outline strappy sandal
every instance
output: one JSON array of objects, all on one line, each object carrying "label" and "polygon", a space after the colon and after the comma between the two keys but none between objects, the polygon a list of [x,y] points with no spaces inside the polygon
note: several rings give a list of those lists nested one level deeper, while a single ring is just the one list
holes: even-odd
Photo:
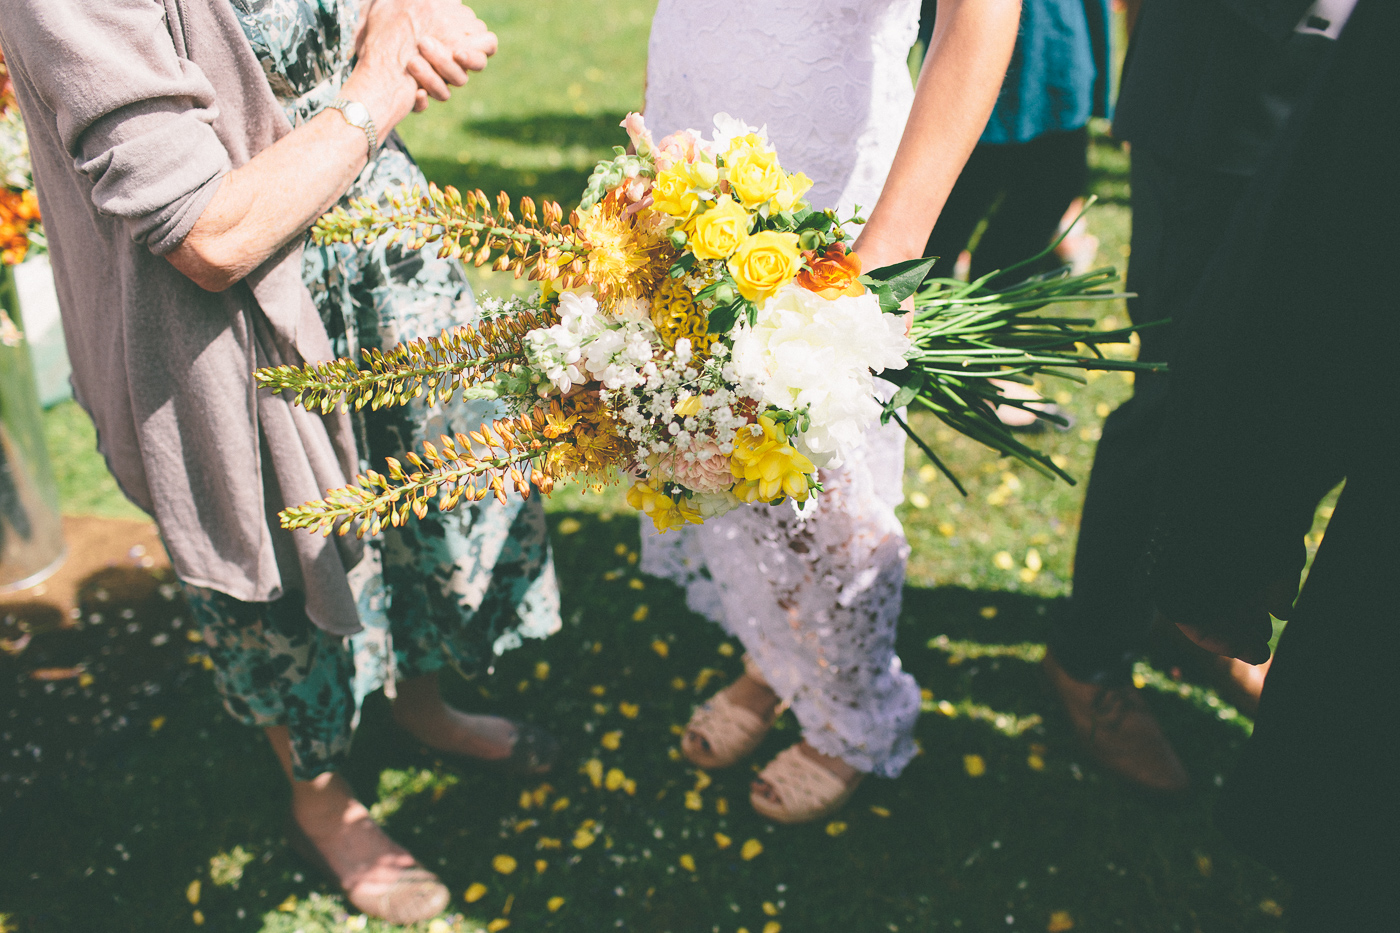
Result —
[{"label": "strappy sandal", "polygon": [[418,865],[403,869],[386,889],[375,894],[357,893],[347,888],[314,843],[304,832],[294,817],[288,814],[285,830],[289,847],[327,879],[341,888],[350,904],[359,911],[397,925],[407,925],[430,919],[442,913],[451,902],[451,894],[434,873]]},{"label": "strappy sandal", "polygon": [[[785,707],[780,703],[767,719],[730,698],[728,686],[696,709],[689,722],[681,746],[682,754],[694,765],[709,770],[725,768],[733,765],[749,755],[756,749]],[[747,675],[762,682],[762,676],[747,655],[743,658]],[[703,740],[699,742],[687,741],[693,734]]]},{"label": "strappy sandal", "polygon": [[776,822],[787,824],[805,823],[825,817],[839,810],[850,798],[860,783],[861,775],[849,784],[814,760],[795,745],[781,751],[757,776],[772,788],[779,800],[777,804],[755,791],[750,796],[751,806],[761,815]]}]

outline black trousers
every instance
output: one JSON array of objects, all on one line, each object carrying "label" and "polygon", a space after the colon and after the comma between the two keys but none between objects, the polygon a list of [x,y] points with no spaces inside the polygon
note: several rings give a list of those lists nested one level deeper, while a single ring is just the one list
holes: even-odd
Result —
[{"label": "black trousers", "polygon": [[[1167,376],[1138,373],[1133,397],[1108,416],[1103,426],[1087,488],[1076,552],[1071,610],[1051,635],[1050,645],[1060,663],[1078,680],[1110,683],[1126,682],[1151,625],[1151,609],[1139,578],[1139,565],[1156,516],[1155,481],[1165,417]],[[1181,317],[1243,193],[1249,178],[1200,169],[1159,158],[1139,145],[1132,152],[1132,237],[1126,287],[1138,296],[1128,300],[1129,316],[1138,325]],[[1171,363],[1173,324],[1160,324],[1141,331],[1139,359]]]},{"label": "black trousers", "polygon": [[1082,193],[1088,180],[1086,127],[1071,131],[1049,133],[1025,143],[976,146],[948,199],[927,244],[924,256],[939,256],[931,275],[950,278],[959,253],[968,246],[973,233],[985,217],[989,223],[972,254],[971,279],[1034,256],[1048,245],[1071,202]]}]

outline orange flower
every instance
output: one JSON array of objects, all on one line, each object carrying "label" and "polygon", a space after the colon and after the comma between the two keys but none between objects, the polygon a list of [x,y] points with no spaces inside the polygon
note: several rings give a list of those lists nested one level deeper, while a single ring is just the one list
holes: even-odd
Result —
[{"label": "orange flower", "polygon": [[797,284],[828,299],[844,296],[859,296],[865,292],[865,288],[859,281],[861,266],[859,257],[853,253],[848,253],[841,242],[829,246],[824,256],[816,258],[814,253],[807,253],[807,267],[795,277]]},{"label": "orange flower", "polygon": [[28,233],[30,228],[40,220],[38,201],[33,191],[20,192],[7,189],[0,189],[0,261],[7,265],[17,264],[23,260],[29,246]]}]

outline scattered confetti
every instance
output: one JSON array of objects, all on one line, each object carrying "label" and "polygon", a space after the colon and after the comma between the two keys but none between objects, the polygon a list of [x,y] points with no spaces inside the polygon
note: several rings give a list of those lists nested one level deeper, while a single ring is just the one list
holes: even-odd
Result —
[{"label": "scattered confetti", "polygon": [[559,812],[567,808],[570,803],[570,799],[566,796],[557,799],[551,807],[552,812]]},{"label": "scattered confetti", "polygon": [[882,818],[889,818],[891,815],[891,811],[883,806],[873,805],[869,807],[870,812],[875,815]]},{"label": "scattered confetti", "polygon": [[688,688],[688,683],[684,678],[676,677],[672,679],[671,684],[672,688],[677,691],[682,691]]},{"label": "scattered confetti", "polygon": [[152,718],[149,725],[151,733],[157,732],[163,727],[167,720],[167,717],[163,715],[159,715]]},{"label": "scattered confetti", "polygon": [[557,532],[561,535],[571,535],[576,533],[582,528],[582,524],[576,519],[571,517],[567,517],[560,521],[557,527]]},{"label": "scattered confetti", "polygon": [[589,778],[591,783],[594,788],[601,788],[604,774],[604,767],[602,763],[599,759],[594,758],[587,761],[584,765],[582,770]]},{"label": "scattered confetti", "polygon": [[200,900],[202,887],[200,879],[196,879],[189,884],[186,891],[186,897],[189,903],[193,906],[198,904]]},{"label": "scattered confetti", "polygon": [[732,839],[723,833],[715,832],[714,837],[717,847],[722,850],[728,848],[732,843]]},{"label": "scattered confetti", "polygon": [[[636,607],[631,617],[633,622],[643,622],[649,617],[649,607],[645,604],[641,604]],[[666,656],[665,651],[657,650],[662,657]],[[664,648],[664,643],[658,642],[653,645],[654,649],[656,644],[661,644]]]},{"label": "scattered confetti", "polygon": [[768,921],[763,928],[762,933],[780,933],[782,928],[780,923],[776,921]]},{"label": "scattered confetti", "polygon": [[205,918],[201,910],[194,910],[191,916],[192,922],[197,926],[203,925]]},{"label": "scattered confetti", "polygon": [[685,791],[685,808],[694,811],[699,811],[703,809],[703,801],[700,793],[693,791]]},{"label": "scattered confetti", "polygon": [[991,605],[982,607],[979,611],[981,618],[989,620],[994,619],[998,613],[998,607],[993,605]]},{"label": "scattered confetti", "polygon": [[847,830],[848,824],[842,821],[833,821],[828,823],[825,830],[828,835],[834,837],[841,835]]},{"label": "scattered confetti", "polygon": [[600,743],[603,748],[610,751],[615,751],[619,748],[623,733],[619,729],[605,733],[600,739]]},{"label": "scattered confetti", "polygon": [[984,759],[979,755],[975,754],[963,755],[963,763],[966,773],[971,777],[975,778],[983,776],[986,771],[986,765]]},{"label": "scattered confetti", "polygon": [[749,839],[742,846],[740,855],[743,860],[747,861],[751,860],[761,854],[763,850],[762,844],[756,839]]},{"label": "scattered confetti", "polygon": [[585,849],[592,845],[596,840],[596,836],[588,830],[584,829],[579,829],[575,834],[572,841],[573,847],[580,850]]},{"label": "scattered confetti", "polygon": [[669,645],[664,641],[657,639],[652,642],[651,647],[656,654],[663,658],[669,657]]},{"label": "scattered confetti", "polygon": [[547,679],[550,673],[550,666],[549,662],[541,660],[535,665],[534,672],[535,679],[542,681]]},{"label": "scattered confetti", "polygon": [[1261,912],[1274,917],[1282,917],[1284,912],[1281,906],[1272,899],[1266,898],[1260,901],[1259,908]]},{"label": "scattered confetti", "polygon": [[628,585],[630,589],[639,591],[645,588],[644,582],[639,578],[634,577],[629,581]]},{"label": "scattered confetti", "polygon": [[630,719],[636,719],[640,711],[640,705],[626,702],[620,702],[618,706],[619,713],[625,718]]},{"label": "scattered confetti", "polygon": [[517,863],[516,859],[509,855],[502,854],[495,857],[492,862],[492,866],[494,870],[501,874],[508,875],[514,872],[517,867]]},{"label": "scattered confetti", "polygon": [[734,646],[728,642],[722,642],[717,649],[719,654],[724,657],[731,657],[735,652]]},{"label": "scattered confetti", "polygon": [[1027,764],[1029,768],[1037,772],[1042,771],[1045,767],[1045,762],[1042,756],[1032,752],[1027,758]]},{"label": "scattered confetti", "polygon": [[478,882],[470,885],[464,893],[464,900],[468,903],[474,903],[480,900],[487,894],[489,889],[485,885]]},{"label": "scattered confetti", "polygon": [[762,905],[762,910],[767,916],[774,917],[778,915],[779,911],[778,907],[770,901],[765,901]]},{"label": "scattered confetti", "polygon": [[510,921],[504,918],[496,918],[486,925],[486,930],[490,933],[498,933],[510,926]]},{"label": "scattered confetti", "polygon": [[548,850],[560,849],[562,846],[562,840],[551,837],[541,837],[537,842],[537,848]]},{"label": "scattered confetti", "polygon": [[723,797],[716,798],[716,812],[720,815],[727,815],[729,811],[727,799]]},{"label": "scattered confetti", "polygon": [[682,854],[678,860],[681,867],[692,873],[697,871],[696,863],[692,855],[688,854]]},{"label": "scattered confetti", "polygon": [[534,864],[537,874],[542,874],[548,869],[548,862],[544,859],[537,859]]},{"label": "scattered confetti", "polygon": [[590,693],[594,696],[601,697],[606,694],[606,687],[600,684],[594,684],[590,689]]},{"label": "scattered confetti", "polygon": [[1063,933],[1073,929],[1075,925],[1071,916],[1067,911],[1059,910],[1052,913],[1046,928],[1047,933]]},{"label": "scattered confetti", "polygon": [[626,781],[626,777],[623,771],[617,768],[613,768],[608,770],[604,780],[604,785],[607,790],[614,791],[621,789],[624,785]]},{"label": "scattered confetti", "polygon": [[546,904],[547,909],[551,912],[557,912],[565,903],[565,898],[558,896],[554,896],[549,899]]}]

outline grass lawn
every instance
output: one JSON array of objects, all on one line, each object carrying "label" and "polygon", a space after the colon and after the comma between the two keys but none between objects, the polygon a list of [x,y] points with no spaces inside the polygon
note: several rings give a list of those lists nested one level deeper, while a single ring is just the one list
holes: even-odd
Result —
[{"label": "grass lawn", "polygon": [[[1148,698],[1197,782],[1192,796],[1169,806],[1146,799],[1098,769],[1080,751],[1035,677],[1049,623],[1065,609],[1083,487],[1049,482],[922,418],[915,421],[969,486],[964,500],[911,449],[901,514],[913,546],[900,640],[903,663],[925,689],[919,756],[898,781],[868,780],[837,819],[805,827],[772,827],[747,806],[748,766],[706,775],[680,761],[676,735],[695,704],[740,670],[737,646],[687,610],[676,587],[637,574],[638,523],[616,494],[560,493],[549,504],[564,602],[564,631],[506,654],[489,676],[449,684],[453,700],[474,711],[506,713],[550,726],[566,744],[564,760],[547,782],[505,780],[482,768],[439,760],[395,733],[382,701],[367,707],[348,776],[379,819],[455,892],[449,915],[418,928],[424,932],[635,929],[644,933],[983,930],[1279,931],[1284,927],[1288,892],[1267,870],[1237,853],[1210,825],[1210,806],[1251,725],[1212,693],[1141,665]],[[19,656],[0,655],[0,689],[7,697],[0,742],[0,932],[194,930],[278,933],[377,930],[284,847],[285,784],[261,738],[224,715],[176,599],[132,617],[118,598],[88,593],[82,630],[46,634]],[[409,121],[402,133],[435,181],[570,199],[594,162],[619,140],[621,115],[640,106],[651,5],[643,0],[546,0],[532,5],[483,0],[474,6],[502,37],[499,59],[453,101]],[[91,425],[71,403],[49,412],[49,430],[68,512],[131,515],[92,449]],[[1130,382],[1115,374],[1042,389],[1075,418],[1074,428],[1038,440],[1078,477],[1087,477],[1102,417],[1130,393]],[[1127,155],[1102,136],[1093,144],[1093,186],[1103,202],[1088,221],[1102,242],[1101,260],[1122,266],[1128,257]],[[114,655],[92,684],[32,682],[25,673],[42,662],[71,664]],[[784,716],[754,760],[759,765],[799,736],[795,720]],[[1127,321],[1122,305],[1090,309],[1110,327]],[[512,287],[489,273],[475,275],[479,288]]]}]

